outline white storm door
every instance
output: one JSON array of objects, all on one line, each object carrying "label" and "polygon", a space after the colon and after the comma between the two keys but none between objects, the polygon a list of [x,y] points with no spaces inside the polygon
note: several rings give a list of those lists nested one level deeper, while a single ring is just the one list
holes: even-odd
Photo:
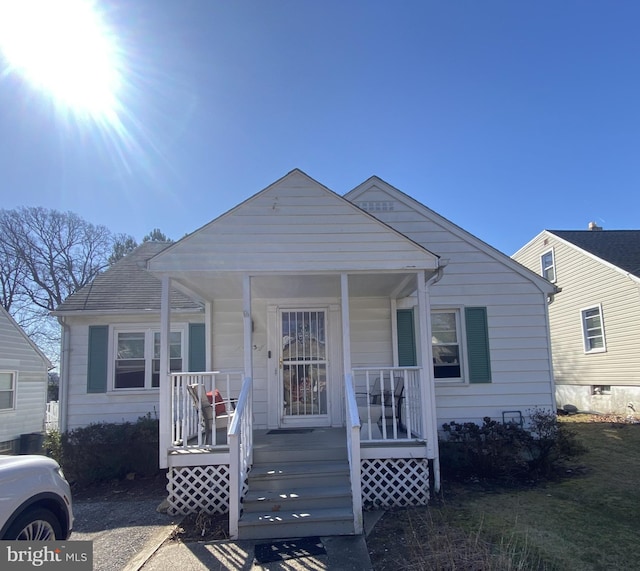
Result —
[{"label": "white storm door", "polygon": [[326,424],[328,420],[328,397],[327,374],[328,370],[327,329],[327,312],[323,309],[282,309],[280,313],[281,336],[279,369],[282,410],[281,415],[283,423],[308,424]]}]

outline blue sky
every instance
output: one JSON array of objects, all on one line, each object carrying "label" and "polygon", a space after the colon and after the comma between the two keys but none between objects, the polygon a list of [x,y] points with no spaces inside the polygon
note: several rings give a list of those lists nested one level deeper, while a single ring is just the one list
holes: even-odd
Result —
[{"label": "blue sky", "polygon": [[438,1],[316,1],[115,0],[98,2],[126,60],[127,88],[122,94],[124,131],[114,132],[54,106],[47,97],[13,73],[0,79],[0,207],[37,206],[74,211],[87,220],[140,238],[156,226],[174,239],[191,232],[297,167],[342,195],[374,173],[505,253],[512,254],[543,229],[585,229],[592,219],[606,229],[639,228],[640,182],[640,3],[634,0]]}]

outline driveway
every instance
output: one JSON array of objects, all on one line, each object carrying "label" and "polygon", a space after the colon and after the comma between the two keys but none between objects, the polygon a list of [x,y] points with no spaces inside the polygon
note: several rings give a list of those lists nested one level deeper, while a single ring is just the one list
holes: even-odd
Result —
[{"label": "driveway", "polygon": [[93,542],[94,571],[120,571],[126,569],[128,565],[137,568],[135,564],[140,557],[144,560],[168,537],[180,518],[159,513],[155,510],[164,498],[145,499],[139,500],[124,496],[121,500],[110,500],[91,499],[74,501],[74,512],[75,516],[74,529],[69,540],[85,540]]}]

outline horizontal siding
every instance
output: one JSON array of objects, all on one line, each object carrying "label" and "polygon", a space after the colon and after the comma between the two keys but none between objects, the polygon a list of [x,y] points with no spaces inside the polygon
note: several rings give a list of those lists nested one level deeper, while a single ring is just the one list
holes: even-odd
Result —
[{"label": "horizontal siding", "polygon": [[394,210],[390,212],[377,212],[373,214],[427,249],[448,260],[441,280],[430,288],[430,300],[433,307],[487,306],[492,376],[492,383],[467,385],[436,383],[438,425],[448,420],[481,422],[484,415],[500,419],[503,410],[526,410],[534,407],[549,408],[554,406],[545,296],[533,282],[501,261],[493,252],[485,251],[448,228],[445,222],[418,211],[396,198],[395,194],[375,186],[358,196],[356,204],[365,201],[394,201]]},{"label": "horizontal siding", "polygon": [[[67,426],[69,430],[90,424],[104,422],[109,423],[134,422],[140,417],[149,414],[154,418],[159,416],[159,391],[150,389],[145,391],[128,392],[124,391],[108,391],[104,393],[86,393],[88,358],[87,354],[89,325],[122,325],[139,324],[145,327],[159,327],[159,316],[119,316],[114,324],[114,318],[98,317],[94,318],[84,317],[67,318],[70,328],[69,379],[67,402]],[[202,321],[202,314],[173,316],[172,321],[184,323]],[[112,379],[108,379],[108,386],[112,385]],[[109,333],[111,339],[112,330]]]},{"label": "horizontal siding", "polygon": [[[640,343],[640,289],[637,284],[620,272],[545,232],[517,253],[517,261],[540,273],[540,256],[553,247],[556,268],[557,284],[563,290],[555,296],[549,308],[555,377],[557,385],[568,384],[595,385],[601,384],[620,385],[640,385],[640,359],[637,354]],[[584,353],[581,310],[598,304],[602,306],[607,351],[603,353]]]},{"label": "horizontal siding", "polygon": [[350,300],[351,338],[351,361],[353,367],[368,366],[390,366],[393,362],[390,303],[388,298],[356,298]]},{"label": "horizontal siding", "polygon": [[0,311],[0,371],[17,372],[15,409],[10,411],[0,411],[0,442],[16,439],[22,434],[42,431],[44,427],[48,377],[47,372],[47,364],[40,353],[36,351],[23,334],[7,316],[4,311]]},{"label": "horizontal siding", "polygon": [[151,269],[160,271],[177,269],[198,271],[241,270],[255,271],[279,269],[284,270],[399,269],[409,267],[435,267],[436,262],[434,256],[354,208],[338,196],[301,174],[293,173],[271,187],[253,197],[235,209],[196,232],[151,261]]}]

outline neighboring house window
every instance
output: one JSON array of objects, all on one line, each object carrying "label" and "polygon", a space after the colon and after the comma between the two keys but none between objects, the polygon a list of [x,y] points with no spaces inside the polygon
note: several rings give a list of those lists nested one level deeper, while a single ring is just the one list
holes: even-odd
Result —
[{"label": "neighboring house window", "polygon": [[550,282],[556,282],[556,276],[553,249],[541,255],[541,264],[542,276]]},{"label": "neighboring house window", "polygon": [[462,379],[460,336],[460,326],[459,311],[455,310],[440,310],[431,312],[432,342],[434,373],[435,379]]},{"label": "neighboring house window", "polygon": [[594,352],[602,352],[606,351],[605,336],[602,314],[602,309],[600,305],[582,310],[581,314],[582,320],[584,343],[585,352],[589,353]]},{"label": "neighboring house window", "polygon": [[[115,331],[114,389],[130,389],[159,388],[160,352],[160,332],[148,330],[138,330],[136,331]],[[183,353],[182,340],[182,331],[173,331],[170,335],[170,372],[182,371],[182,357]]]},{"label": "neighboring house window", "polygon": [[13,410],[15,406],[15,372],[0,372],[0,411],[5,410]]}]

